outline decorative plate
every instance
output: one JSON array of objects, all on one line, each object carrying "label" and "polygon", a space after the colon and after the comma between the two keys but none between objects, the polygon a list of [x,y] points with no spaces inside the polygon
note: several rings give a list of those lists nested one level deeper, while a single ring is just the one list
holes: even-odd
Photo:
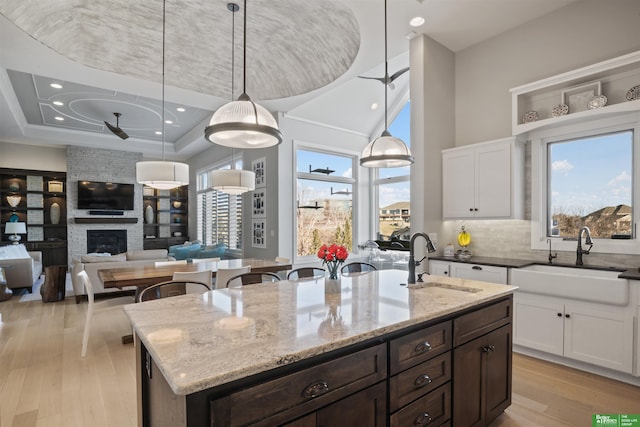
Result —
[{"label": "decorative plate", "polygon": [[569,109],[568,105],[564,104],[560,104],[558,105],[552,109],[552,117],[559,117],[568,114],[569,110]]},{"label": "decorative plate", "polygon": [[588,109],[593,109],[600,108],[606,105],[607,101],[607,97],[603,95],[597,95],[599,96],[595,96],[589,101],[588,106],[587,104]]},{"label": "decorative plate", "polygon": [[640,85],[632,87],[626,94],[626,99],[630,101],[640,99]]},{"label": "decorative plate", "polygon": [[528,111],[530,112],[526,112],[523,116],[523,123],[527,123],[534,122],[538,120],[538,115],[536,111]]}]

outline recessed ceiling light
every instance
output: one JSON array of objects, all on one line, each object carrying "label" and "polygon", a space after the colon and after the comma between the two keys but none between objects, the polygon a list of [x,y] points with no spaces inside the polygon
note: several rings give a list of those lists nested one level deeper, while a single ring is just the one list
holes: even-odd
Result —
[{"label": "recessed ceiling light", "polygon": [[162,132],[160,131],[155,131],[155,134],[158,135],[162,135]]},{"label": "recessed ceiling light", "polygon": [[64,104],[63,102],[59,101],[54,101],[53,104],[57,106],[63,106]]},{"label": "recessed ceiling light", "polygon": [[418,27],[424,24],[425,23],[425,19],[424,18],[420,16],[416,16],[410,20],[410,25],[413,27]]},{"label": "recessed ceiling light", "polygon": [[410,40],[416,36],[418,34],[414,31],[411,31],[405,35],[405,38],[409,40]]},{"label": "recessed ceiling light", "polygon": [[57,83],[52,83],[49,85],[53,88],[57,89],[61,89],[63,86],[61,84]]},{"label": "recessed ceiling light", "polygon": [[60,121],[64,121],[64,118],[60,116],[57,116],[56,115],[55,120]]},{"label": "recessed ceiling light", "polygon": [[168,124],[173,124],[173,121],[169,120],[165,120],[165,123]]},{"label": "recessed ceiling light", "polygon": [[372,109],[370,110],[376,110],[378,107],[379,106],[378,103],[374,102],[375,103],[372,103],[370,108]]},{"label": "recessed ceiling light", "polygon": [[184,112],[187,110],[183,107],[178,107],[176,110],[179,112]]}]

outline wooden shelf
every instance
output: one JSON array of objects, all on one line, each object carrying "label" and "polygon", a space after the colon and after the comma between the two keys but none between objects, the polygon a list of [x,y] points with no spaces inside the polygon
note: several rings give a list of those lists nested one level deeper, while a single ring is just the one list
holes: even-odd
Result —
[{"label": "wooden shelf", "polygon": [[102,218],[80,217],[75,217],[74,220],[76,224],[102,224],[111,223],[132,224],[138,222],[138,218],[124,217],[120,217],[116,218],[116,217],[111,218],[111,217],[107,218],[101,217]]}]

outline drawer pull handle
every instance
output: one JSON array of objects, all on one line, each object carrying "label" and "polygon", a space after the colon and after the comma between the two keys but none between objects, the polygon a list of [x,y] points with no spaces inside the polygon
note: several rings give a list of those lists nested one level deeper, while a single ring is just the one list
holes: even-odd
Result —
[{"label": "drawer pull handle", "polygon": [[418,425],[418,426],[430,424],[429,423],[433,420],[427,412],[425,412],[421,414],[414,420],[414,425]]},{"label": "drawer pull handle", "polygon": [[414,385],[419,388],[427,385],[431,383],[432,381],[430,377],[426,374],[425,374],[418,376],[414,382]]},{"label": "drawer pull handle", "polygon": [[314,398],[322,395],[328,392],[329,388],[328,384],[324,381],[319,381],[319,382],[312,384],[308,386],[303,390],[302,395],[305,398]]},{"label": "drawer pull handle", "polygon": [[474,270],[478,270],[482,271],[483,270],[482,267],[476,265],[471,268]]},{"label": "drawer pull handle", "polygon": [[493,345],[487,345],[482,348],[483,353],[484,352],[487,353],[491,351],[491,352],[495,351],[495,346]]},{"label": "drawer pull handle", "polygon": [[432,347],[428,341],[426,341],[424,342],[419,344],[414,348],[414,352],[417,353],[423,353],[431,350]]}]

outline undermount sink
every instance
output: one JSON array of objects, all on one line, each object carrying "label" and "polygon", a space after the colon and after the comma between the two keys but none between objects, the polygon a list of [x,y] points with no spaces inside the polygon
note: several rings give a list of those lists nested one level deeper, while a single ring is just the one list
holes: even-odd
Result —
[{"label": "undermount sink", "polygon": [[482,289],[469,287],[458,285],[436,282],[416,282],[418,283],[408,285],[408,289],[413,289],[430,288],[435,287],[458,291],[470,293],[476,293],[482,291]]},{"label": "undermount sink", "polygon": [[519,286],[519,291],[576,299],[601,303],[620,305],[627,305],[629,301],[629,280],[618,278],[619,271],[598,270],[573,267],[546,265],[532,265],[527,267],[512,269],[510,285]]}]

